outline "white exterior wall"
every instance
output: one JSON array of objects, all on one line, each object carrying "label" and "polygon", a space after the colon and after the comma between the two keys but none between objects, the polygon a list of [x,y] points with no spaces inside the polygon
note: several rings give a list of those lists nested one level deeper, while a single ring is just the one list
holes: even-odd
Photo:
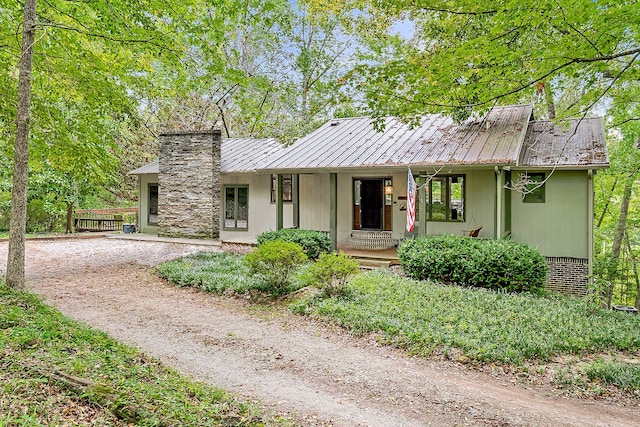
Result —
[{"label": "white exterior wall", "polygon": [[299,208],[300,212],[299,223],[299,228],[304,229],[309,229],[329,232],[330,210],[329,177],[329,173],[321,173],[317,174],[299,174]]},{"label": "white exterior wall", "polygon": [[[221,179],[222,185],[221,191],[222,191],[221,203],[224,203],[224,189],[225,185],[248,185],[248,191],[249,197],[248,206],[249,210],[248,217],[248,230],[230,230],[224,229],[223,222],[224,208],[221,207],[220,239],[224,241],[244,243],[256,243],[256,238],[260,233],[276,229],[276,204],[270,202],[271,174],[243,173],[245,174],[222,175]],[[290,229],[293,225],[292,203],[287,202],[283,204],[283,226]]]},{"label": "white exterior wall", "polygon": [[149,215],[149,193],[148,189],[150,184],[158,184],[158,174],[145,174],[143,175],[139,175],[138,186],[139,184],[139,230],[141,233],[152,234],[157,234],[158,230],[158,225],[149,225],[148,219]]}]

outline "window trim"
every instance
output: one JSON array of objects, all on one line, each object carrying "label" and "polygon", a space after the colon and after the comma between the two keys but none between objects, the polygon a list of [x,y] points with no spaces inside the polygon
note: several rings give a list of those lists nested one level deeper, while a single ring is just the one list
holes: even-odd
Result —
[{"label": "window trim", "polygon": [[[522,203],[546,203],[546,172],[525,172],[520,174],[521,179],[523,179],[523,176],[527,176],[532,179],[539,183],[543,183],[539,187],[530,193],[523,194]],[[527,186],[527,190],[531,187]],[[534,183],[529,185],[534,186]]]},{"label": "window trim", "polygon": [[[460,223],[464,223],[466,219],[466,174],[445,174],[443,175],[437,175],[428,181],[428,185],[425,194],[426,198],[425,203],[425,221],[432,222]],[[442,178],[446,178],[445,183],[445,196],[444,205],[450,208],[445,209],[445,219],[433,219],[433,205],[432,201],[433,195],[433,180]],[[451,211],[450,206],[451,202],[451,186],[450,179],[453,178],[462,178],[462,214],[458,214],[458,219],[451,219]]]},{"label": "window trim", "polygon": [[[224,193],[224,209],[222,217],[223,226],[223,230],[236,231],[248,231],[249,227],[249,185],[243,184],[235,184],[233,185],[224,185],[223,189]],[[245,188],[247,201],[246,203],[247,215],[246,221],[247,225],[246,227],[238,227],[238,189]],[[227,212],[227,189],[232,188],[234,189],[234,219],[235,227],[229,227],[225,224],[227,224],[226,212]]]},{"label": "window trim", "polygon": [[[147,202],[147,224],[151,226],[158,226],[158,214],[159,192],[159,183],[148,183]],[[152,186],[157,188],[156,193],[156,221],[152,222],[150,218],[152,213],[151,212],[151,190]]]},{"label": "window trim", "polygon": [[[283,178],[283,203],[293,203],[293,174],[282,174]],[[277,180],[278,174],[271,174],[270,185],[270,203],[276,203]],[[289,197],[285,199],[285,193],[284,189],[287,181],[289,182]]]}]

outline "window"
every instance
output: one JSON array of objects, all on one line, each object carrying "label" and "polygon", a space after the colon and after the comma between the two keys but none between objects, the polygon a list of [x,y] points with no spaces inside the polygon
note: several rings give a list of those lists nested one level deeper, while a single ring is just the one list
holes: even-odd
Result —
[{"label": "window", "polygon": [[545,173],[523,173],[520,177],[524,184],[526,188],[526,192],[523,197],[523,203],[545,203],[545,182],[544,184],[545,177]]},{"label": "window", "polygon": [[224,229],[231,229],[248,230],[248,186],[225,186],[224,211]]},{"label": "window", "polygon": [[433,177],[428,183],[426,190],[426,219],[432,221],[443,221],[464,222],[464,197],[465,189],[464,187],[465,175],[444,175]]},{"label": "window", "polygon": [[148,187],[148,225],[157,225],[158,221],[158,184],[150,184]]},{"label": "window", "polygon": [[[283,174],[283,191],[282,198],[283,202],[292,202],[292,174]],[[271,203],[275,203],[277,195],[277,179],[278,175],[271,175]]]}]

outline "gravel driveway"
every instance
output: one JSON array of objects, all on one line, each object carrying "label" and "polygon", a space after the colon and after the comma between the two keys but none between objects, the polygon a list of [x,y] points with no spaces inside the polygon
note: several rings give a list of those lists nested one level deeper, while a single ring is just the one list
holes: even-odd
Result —
[{"label": "gravel driveway", "polygon": [[[150,267],[182,255],[213,248],[184,244],[102,238],[46,241],[28,241],[27,246],[27,272],[29,289],[42,295],[65,314],[107,332],[119,340],[136,346],[182,372],[294,417],[305,426],[592,426],[637,426],[640,419],[640,405],[617,406],[606,402],[555,397],[547,391],[526,389],[521,385],[481,372],[469,370],[458,364],[414,358],[392,348],[378,346],[374,339],[356,338],[336,328],[301,317],[253,307],[238,299],[218,297],[169,285],[155,275]],[[0,244],[0,268],[5,269],[7,242]]]}]

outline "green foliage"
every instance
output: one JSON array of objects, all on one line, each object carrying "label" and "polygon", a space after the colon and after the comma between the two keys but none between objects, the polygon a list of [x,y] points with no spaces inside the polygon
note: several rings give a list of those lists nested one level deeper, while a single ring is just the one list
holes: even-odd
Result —
[{"label": "green foliage", "polygon": [[159,274],[168,280],[180,286],[189,286],[201,289],[208,292],[220,294],[226,291],[232,291],[240,294],[261,288],[261,283],[249,276],[249,270],[239,257],[231,253],[201,252],[194,255],[185,256],[175,260],[166,262],[157,267]]},{"label": "green foliage", "polygon": [[280,294],[287,290],[291,275],[299,266],[307,261],[307,257],[300,245],[296,243],[277,240],[263,243],[244,257],[243,262],[248,268],[250,275],[263,277],[272,288],[274,293]]},{"label": "green foliage", "polygon": [[455,348],[467,358],[484,362],[522,363],[528,360],[547,360],[557,354],[604,351],[608,350],[633,351],[640,349],[640,317],[603,310],[586,314],[583,303],[579,299],[555,296],[541,297],[530,294],[510,294],[481,289],[444,286],[428,281],[416,281],[399,277],[387,272],[379,271],[356,276],[348,285],[350,298],[313,298],[293,308],[298,312],[321,317],[334,322],[357,334],[378,333],[384,341],[403,347],[416,354],[446,354]]},{"label": "green foliage", "polygon": [[347,289],[346,285],[349,279],[359,271],[359,265],[353,258],[343,253],[322,253],[316,262],[309,266],[306,272],[305,280],[307,284],[323,290],[328,296],[344,295]]},{"label": "green foliage", "polygon": [[262,416],[258,408],[223,391],[182,377],[174,370],[132,348],[119,343],[108,336],[62,316],[59,312],[45,305],[34,295],[15,292],[0,283],[0,379],[0,395],[12,397],[0,399],[0,412],[7,425],[46,425],[69,424],[69,418],[62,415],[71,400],[89,406],[97,412],[91,418],[99,425],[125,426],[129,424],[115,417],[107,407],[95,404],[95,393],[92,389],[82,394],[56,387],[44,386],[48,381],[43,373],[60,372],[92,381],[102,389],[114,390],[146,417],[138,425],[145,426],[171,425],[202,426],[203,420],[212,425],[226,425],[233,419],[234,425],[251,426],[281,425],[282,421]]},{"label": "green foliage", "polygon": [[640,391],[640,368],[637,364],[625,363],[613,361],[606,361],[600,358],[593,363],[585,367],[585,372],[590,380],[599,380],[606,384],[614,385],[631,392],[635,392]]},{"label": "green foliage", "polygon": [[420,280],[427,279],[438,280],[459,285],[480,287],[511,292],[522,291],[541,292],[544,287],[547,269],[546,261],[539,252],[523,244],[510,240],[486,240],[450,235],[443,235],[431,237],[404,240],[397,249],[403,270],[410,276]]},{"label": "green foliage", "polygon": [[258,247],[265,243],[278,240],[296,243],[301,246],[309,259],[314,260],[318,258],[323,253],[327,253],[331,251],[331,243],[329,237],[324,233],[320,231],[296,229],[284,229],[280,230],[264,232],[257,236]]}]

